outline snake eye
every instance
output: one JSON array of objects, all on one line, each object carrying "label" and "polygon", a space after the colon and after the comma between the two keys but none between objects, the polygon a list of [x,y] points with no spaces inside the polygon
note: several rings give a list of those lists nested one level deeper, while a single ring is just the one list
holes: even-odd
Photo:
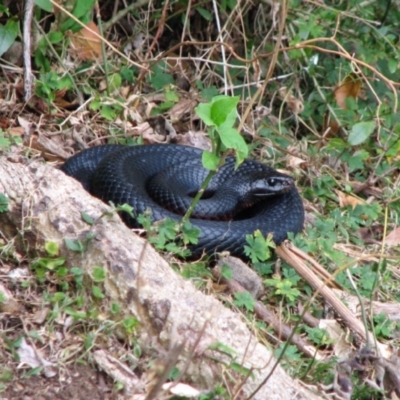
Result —
[{"label": "snake eye", "polygon": [[269,178],[268,181],[268,185],[272,187],[273,187],[277,184],[277,180],[274,178]]}]

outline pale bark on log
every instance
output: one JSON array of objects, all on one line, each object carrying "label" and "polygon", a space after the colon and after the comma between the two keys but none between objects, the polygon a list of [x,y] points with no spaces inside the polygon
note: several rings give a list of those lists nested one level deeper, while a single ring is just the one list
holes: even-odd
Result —
[{"label": "pale bark on log", "polygon": [[[10,199],[9,211],[0,215],[0,230],[2,235],[23,247],[24,251],[44,255],[44,244],[49,241],[58,243],[70,266],[79,266],[90,273],[96,265],[106,269],[105,292],[110,301],[119,303],[126,312],[132,314],[140,321],[139,342],[144,345],[155,344],[166,351],[175,344],[185,342],[186,354],[192,354],[187,375],[191,377],[193,385],[203,388],[211,388],[222,381],[222,366],[211,359],[222,359],[221,355],[209,349],[210,345],[220,342],[235,350],[238,363],[254,369],[254,375],[245,382],[243,389],[247,396],[256,389],[270,372],[276,360],[268,349],[257,341],[240,316],[223,306],[218,300],[197,290],[190,281],[184,280],[172,270],[168,264],[149,244],[126,227],[117,215],[100,217],[103,212],[109,210],[108,206],[86,193],[80,184],[53,167],[12,154],[0,157],[0,191]],[[278,365],[268,381],[253,398],[261,400],[272,399],[313,399],[320,398],[292,379]],[[64,238],[84,240],[89,232],[96,235],[82,254],[71,252],[65,245]],[[82,211],[99,220],[92,226],[88,225],[81,218]]]}]

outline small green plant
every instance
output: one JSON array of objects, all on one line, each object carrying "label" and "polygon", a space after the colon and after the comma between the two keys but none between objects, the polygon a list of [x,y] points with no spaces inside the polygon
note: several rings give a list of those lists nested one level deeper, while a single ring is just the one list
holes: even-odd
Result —
[{"label": "small green plant", "polygon": [[237,116],[237,112],[236,108],[239,101],[238,97],[222,96],[216,96],[208,103],[201,103],[196,109],[197,114],[208,127],[208,134],[211,140],[212,147],[212,151],[203,151],[202,158],[202,163],[204,167],[210,171],[193,200],[183,219],[183,223],[187,222],[197,204],[219,167],[224,164],[228,149],[234,150],[236,155],[236,167],[242,162],[248,154],[248,148],[243,138],[234,126]]},{"label": "small green plant", "polygon": [[[0,24],[0,57],[12,46],[19,33],[19,25],[15,18],[9,18],[5,25]],[[9,14],[8,9],[1,6],[0,15],[4,13]]]},{"label": "small green plant", "polygon": [[0,151],[5,150],[5,151],[9,150],[12,145],[15,144],[19,145],[22,144],[22,140],[20,137],[16,136],[9,135],[0,128]]},{"label": "small green plant", "polygon": [[254,309],[255,300],[251,295],[249,292],[246,291],[244,292],[235,293],[235,299],[233,303],[238,307],[243,307],[248,311],[253,311]]},{"label": "small green plant", "polygon": [[252,235],[246,235],[246,240],[248,244],[244,248],[245,254],[251,259],[252,263],[263,262],[271,258],[271,249],[276,247],[272,239],[272,235],[270,234],[265,239],[259,230]]},{"label": "small green plant", "polygon": [[[99,97],[91,101],[89,108],[94,111],[99,111],[101,116],[108,121],[114,121],[124,110],[122,105],[124,102],[123,100],[119,101],[115,99],[105,99]],[[115,89],[115,80],[113,80],[114,84]]]},{"label": "small green plant", "polygon": [[35,273],[36,277],[40,282],[44,282],[46,278],[46,274],[49,272],[55,273],[60,279],[66,276],[69,270],[65,266],[66,257],[58,257],[59,251],[58,244],[51,242],[45,243],[45,248],[49,257],[41,257],[34,260],[31,264],[31,268]]},{"label": "small green plant", "polygon": [[138,216],[137,220],[147,232],[149,242],[153,244],[158,250],[162,250],[174,253],[180,257],[184,258],[190,256],[190,250],[185,247],[189,244],[195,244],[197,243],[199,231],[188,222],[182,223],[168,219],[167,219],[157,223],[153,224],[150,216],[143,214]]},{"label": "small green plant", "polygon": [[396,329],[396,325],[395,322],[390,320],[385,314],[381,313],[381,314],[374,316],[373,321],[374,319],[374,332],[377,337],[387,339],[391,337],[395,334]]},{"label": "small green plant", "polygon": [[41,74],[40,79],[37,80],[35,88],[35,93],[38,97],[43,99],[48,105],[52,104],[56,98],[58,92],[64,90],[70,90],[72,87],[72,81],[68,75],[60,76],[55,71],[51,71],[46,73]]},{"label": "small green plant", "polygon": [[8,197],[7,197],[2,193],[0,193],[0,213],[3,213],[8,211],[9,201]]},{"label": "small green plant", "polygon": [[273,278],[271,279],[266,279],[264,282],[265,285],[274,288],[274,295],[279,297],[286,298],[288,302],[293,304],[300,297],[301,293],[297,288],[293,287],[293,282],[288,279]]},{"label": "small green plant", "polygon": [[313,328],[306,326],[305,329],[306,330],[308,339],[315,343],[318,347],[330,345],[334,343],[334,340],[331,339],[328,333],[325,329],[322,329],[317,327]]}]

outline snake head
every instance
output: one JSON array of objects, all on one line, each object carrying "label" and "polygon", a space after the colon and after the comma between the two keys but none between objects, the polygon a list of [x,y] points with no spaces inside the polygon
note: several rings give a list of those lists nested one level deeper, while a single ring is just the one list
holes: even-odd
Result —
[{"label": "snake head", "polygon": [[287,192],[294,186],[294,179],[288,176],[270,176],[272,177],[255,179],[251,185],[251,191],[254,196],[261,197],[274,195]]}]

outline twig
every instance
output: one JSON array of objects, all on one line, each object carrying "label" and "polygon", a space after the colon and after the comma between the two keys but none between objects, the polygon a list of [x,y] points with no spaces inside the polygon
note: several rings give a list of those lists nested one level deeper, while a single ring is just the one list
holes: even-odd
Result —
[{"label": "twig", "polygon": [[227,95],[227,84],[228,86],[227,77],[227,72],[226,59],[225,48],[222,44],[224,42],[224,38],[222,37],[221,26],[218,10],[218,6],[216,1],[214,0],[212,2],[214,11],[216,24],[218,32],[219,32],[218,36],[221,43],[221,54],[223,64],[224,86],[224,94]]},{"label": "twig", "polygon": [[25,7],[23,27],[23,43],[24,75],[24,99],[27,104],[32,96],[33,77],[31,63],[31,27],[33,16],[34,0],[26,0]]}]

